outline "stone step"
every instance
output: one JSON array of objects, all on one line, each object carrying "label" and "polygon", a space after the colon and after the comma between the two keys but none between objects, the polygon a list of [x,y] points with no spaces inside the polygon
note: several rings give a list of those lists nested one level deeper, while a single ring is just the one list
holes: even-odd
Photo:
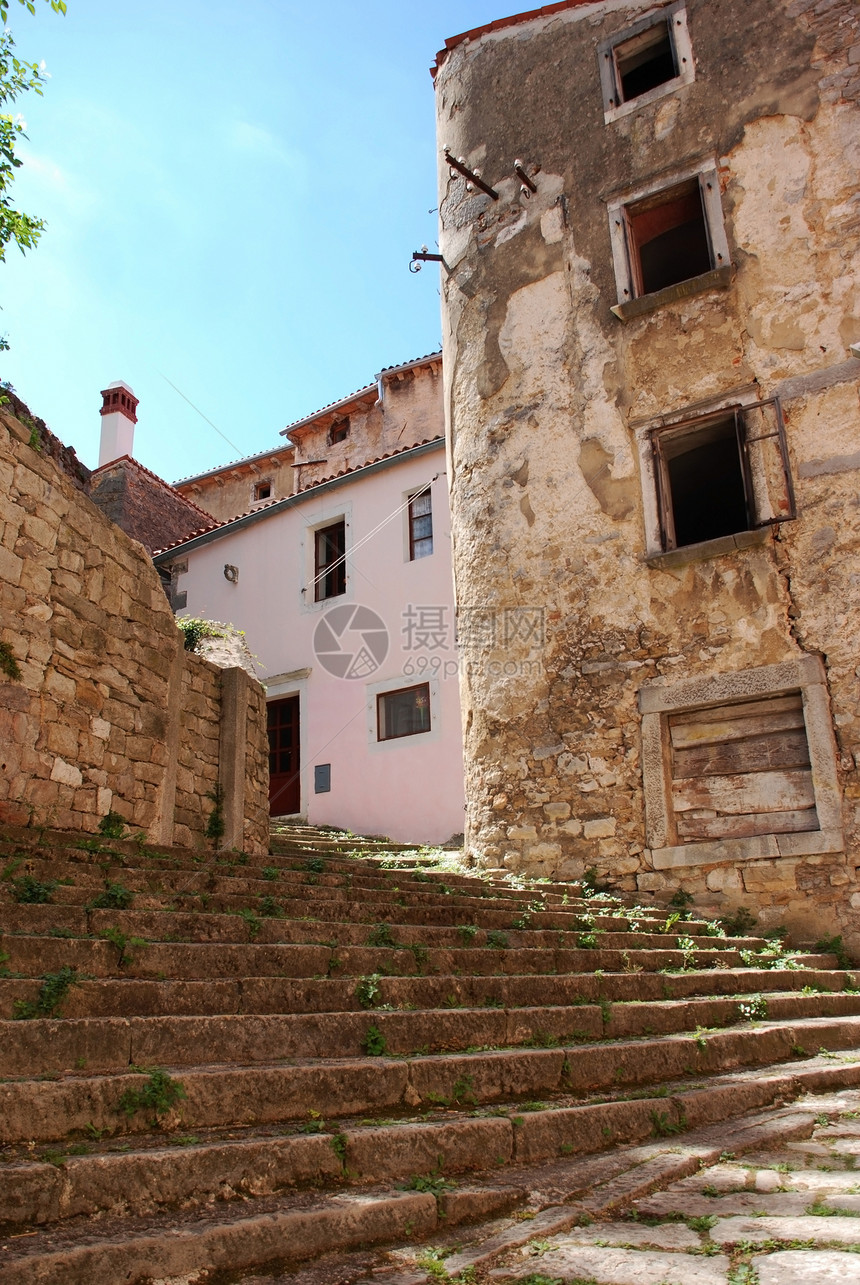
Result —
[{"label": "stone step", "polygon": [[[567,1005],[577,1008],[589,1004],[608,1005],[689,998],[762,995],[808,990],[847,999],[856,991],[842,994],[849,975],[832,971],[735,969],[668,974],[624,973],[549,975],[440,975],[296,978],[242,974],[226,980],[208,979],[204,981],[153,980],[117,975],[113,946],[114,976],[109,959],[104,977],[94,981],[93,956],[80,962],[82,979],[69,990],[60,1010],[66,1019],[117,1016],[251,1014],[355,1011],[385,1007],[396,1009],[459,1008],[516,1008]],[[16,1001],[35,1001],[41,986],[37,980],[0,979],[0,1012],[11,1017]],[[59,972],[60,960],[45,954],[42,967],[52,963]],[[34,952],[42,939],[33,940]]]},{"label": "stone step", "polygon": [[[288,1058],[279,1065],[166,1067],[170,1074],[179,1069],[185,1095],[179,1113],[185,1128],[238,1127],[306,1119],[311,1107],[323,1117],[388,1115],[452,1105],[477,1108],[516,1097],[538,1099],[545,1095],[578,1097],[694,1076],[709,1076],[744,1066],[762,1065],[827,1049],[856,1048],[860,1034],[860,1016],[798,1019],[786,1023],[764,1023],[756,1027],[594,1044],[569,1044],[559,1048],[513,1049],[413,1056],[366,1056],[362,1058]],[[0,1085],[0,1142],[51,1141],[77,1131],[146,1133],[152,1122],[144,1109],[127,1118],[121,1104],[125,1094],[146,1087],[142,1075],[131,1072],[92,1076],[82,1071],[59,1078],[8,1080]],[[127,1034],[116,1032],[120,1047],[128,1048]],[[391,1014],[391,1032],[400,1015]]]},{"label": "stone step", "polygon": [[[379,890],[344,886],[307,889],[248,879],[208,879],[201,875],[164,877],[140,875],[129,871],[113,872],[121,878],[98,879],[90,872],[78,876],[75,885],[59,883],[43,906],[97,908],[102,897],[113,897],[117,906],[127,905],[139,910],[201,910],[208,913],[242,913],[246,911],[278,916],[365,923],[395,918],[404,923],[461,923],[502,930],[553,929],[580,933],[625,931],[672,939],[680,935],[720,942],[727,939],[699,920],[666,926],[667,921],[640,916],[581,913],[569,908],[517,909],[491,898],[454,895],[442,898],[431,892],[394,889],[398,896],[382,897]],[[5,908],[18,915],[40,907],[10,899]]]},{"label": "stone step", "polygon": [[[470,1232],[468,1244],[446,1260],[450,1275],[486,1267],[508,1250],[576,1226],[584,1210],[602,1216],[715,1162],[726,1149],[739,1156],[774,1139],[810,1136],[816,1117],[809,1112],[761,1109],[809,1090],[835,1090],[860,1083],[860,1060],[836,1065],[818,1059],[804,1067],[773,1065],[766,1074],[724,1076],[712,1083],[710,1093],[682,1086],[673,1096],[582,1106],[541,1118],[540,1114],[346,1129],[338,1134],[208,1141],[187,1138],[182,1150],[155,1145],[135,1152],[55,1157],[55,1164],[13,1162],[7,1171],[11,1180],[0,1194],[0,1217],[10,1226],[29,1224],[36,1234],[8,1237],[0,1261],[1,1285],[39,1285],[121,1280],[133,1285],[154,1279],[192,1279],[202,1266],[268,1282],[284,1270],[358,1244],[415,1243],[459,1222],[530,1202],[526,1220]],[[453,1191],[449,1176],[482,1168],[490,1154],[504,1168],[482,1186]],[[396,1192],[379,1181],[445,1174],[447,1190]],[[295,1190],[324,1172],[332,1183],[377,1182],[375,1187],[349,1188],[327,1197]],[[684,1128],[682,1148],[675,1139],[641,1142],[655,1131],[655,1119],[663,1132]],[[421,1281],[427,1275],[396,1275],[373,1270],[374,1281]],[[76,1237],[49,1225],[68,1216],[76,1216]],[[215,1209],[200,1209],[217,1183],[224,1202]],[[313,1279],[356,1280],[358,1276],[333,1274]],[[552,1164],[561,1144],[566,1159]]]},{"label": "stone step", "polygon": [[33,1020],[23,1024],[0,1021],[0,1075],[29,1077],[84,1068],[90,1072],[125,1071],[129,1065],[193,1066],[207,1063],[252,1065],[290,1058],[315,1059],[360,1057],[367,1048],[369,1031],[390,1056],[466,1051],[476,1048],[554,1047],[572,1040],[579,1043],[695,1032],[699,1048],[720,1028],[746,1026],[754,1019],[780,1022],[827,1017],[860,1016],[860,996],[840,994],[826,996],[791,994],[756,995],[756,1000],[700,998],[651,1002],[526,1006],[519,1008],[468,1008],[459,1005],[402,1012],[360,1008],[356,1001],[351,1011],[333,1012],[121,1017]]},{"label": "stone step", "polygon": [[[114,927],[149,944],[131,949],[131,960],[120,971],[117,949],[110,941],[60,937],[3,937],[2,944],[10,970],[40,977],[67,964],[94,976],[121,973],[130,977],[189,980],[237,976],[358,977],[380,974],[401,976],[466,974],[478,976],[534,974],[547,976],[600,971],[605,972],[681,970],[691,962],[680,950],[630,950],[599,948],[588,950],[508,948],[504,949],[438,949],[416,945],[414,950],[285,943],[265,931],[266,921],[261,924],[258,941],[241,943],[218,941],[156,941],[141,917],[118,914],[99,929],[103,933]],[[695,970],[737,968],[743,963],[736,951],[701,951],[695,957]],[[827,956],[807,957],[811,968],[820,968],[830,962]]]}]

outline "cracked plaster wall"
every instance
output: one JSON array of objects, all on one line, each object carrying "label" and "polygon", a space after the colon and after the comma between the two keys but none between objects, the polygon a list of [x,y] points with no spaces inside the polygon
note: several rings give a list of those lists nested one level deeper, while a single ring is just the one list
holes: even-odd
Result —
[{"label": "cracked plaster wall", "polygon": [[[605,125],[595,46],[656,6],[608,0],[533,19],[471,39],[449,51],[437,76],[444,355],[458,609],[488,608],[499,622],[514,608],[543,611],[546,642],[506,640],[502,627],[480,653],[467,651],[462,681],[467,772],[468,845],[482,865],[574,878],[592,864],[622,889],[658,892],[680,883],[705,899],[754,902],[775,920],[815,928],[810,889],[826,920],[856,934],[860,893],[855,867],[860,809],[860,705],[858,701],[860,413],[856,362],[847,349],[860,338],[858,283],[860,18],[851,0],[687,0],[696,70],[694,83]],[[803,860],[698,867],[671,879],[654,871],[645,839],[637,691],[645,683],[740,671],[799,657],[809,651],[825,659],[839,752],[847,852]],[[644,497],[652,483],[640,471],[635,426],[740,389],[755,397],[782,396],[799,514],[753,547],[676,566],[646,566]],[[617,301],[606,201],[703,160],[716,161],[734,275],[730,288],[679,299],[624,325],[608,309]],[[499,201],[470,190],[440,159],[444,143],[499,191]],[[538,192],[526,201],[511,167],[516,156],[536,178]]]}]

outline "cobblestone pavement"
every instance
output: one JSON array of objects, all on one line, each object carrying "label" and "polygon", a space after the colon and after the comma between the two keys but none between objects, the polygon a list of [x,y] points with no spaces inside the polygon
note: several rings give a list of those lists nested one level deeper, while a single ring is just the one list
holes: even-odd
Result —
[{"label": "cobblestone pavement", "polygon": [[[545,1190],[532,1192],[528,1207],[501,1221],[451,1233],[449,1242],[392,1251],[351,1279],[362,1285],[421,1285],[433,1281],[455,1281],[463,1285],[517,1282],[521,1285],[791,1285],[860,1284],[860,1090],[808,1096],[779,1111],[737,1121],[646,1148],[627,1148],[628,1165],[618,1172],[622,1151],[591,1162],[596,1180],[591,1191],[566,1203],[545,1203],[563,1196],[563,1179],[549,1172]],[[613,1158],[617,1173],[601,1183],[600,1165],[605,1173]],[[721,1133],[727,1146],[720,1153],[716,1148]],[[302,1273],[287,1279],[299,1285]]]}]

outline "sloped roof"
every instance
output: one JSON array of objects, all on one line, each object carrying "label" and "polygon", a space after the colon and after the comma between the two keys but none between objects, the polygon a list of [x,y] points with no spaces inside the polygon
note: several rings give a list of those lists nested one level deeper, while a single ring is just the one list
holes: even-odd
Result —
[{"label": "sloped roof", "polygon": [[268,516],[273,511],[293,507],[297,501],[302,501],[318,489],[331,486],[361,472],[375,470],[398,457],[425,449],[444,445],[444,436],[420,441],[387,453],[316,481],[288,496],[256,505],[253,509],[219,522],[213,520],[211,524],[153,552],[153,557],[160,556],[179,548],[202,535],[214,536],[237,524],[244,525]]},{"label": "sloped roof", "polygon": [[290,440],[292,433],[312,427],[319,418],[340,410],[345,410],[354,403],[376,395],[379,380],[396,373],[440,361],[442,357],[441,351],[437,351],[396,365],[382,368],[378,373],[374,382],[365,386],[346,396],[324,406],[311,414],[291,423],[280,432]]},{"label": "sloped roof", "polygon": [[203,472],[178,479],[173,485],[176,488],[213,477],[225,472],[250,465],[258,461],[269,459],[276,456],[289,454],[291,447],[288,443],[275,445],[265,450],[252,454]]}]

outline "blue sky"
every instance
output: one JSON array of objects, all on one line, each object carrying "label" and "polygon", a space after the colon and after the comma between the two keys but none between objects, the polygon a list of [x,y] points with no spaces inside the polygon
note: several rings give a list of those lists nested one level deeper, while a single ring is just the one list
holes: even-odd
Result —
[{"label": "blue sky", "polygon": [[[69,0],[65,19],[41,3],[35,19],[12,0],[8,17],[20,58],[46,61],[51,78],[41,100],[31,93],[16,105],[28,122],[14,194],[18,207],[48,220],[40,245],[24,257],[12,246],[0,268],[0,328],[12,347],[0,356],[0,375],[90,467],[97,464],[100,388],[124,378],[141,400],[134,455],[170,481],[276,444],[284,425],[371,381],[378,369],[428,353],[440,345],[438,272],[431,264],[416,276],[407,271],[412,250],[436,240],[434,104],[429,67],[446,37],[530,6],[498,0],[439,0],[430,6],[409,0],[325,0],[318,4],[280,0]],[[171,387],[171,383],[231,441],[231,446]]]}]

